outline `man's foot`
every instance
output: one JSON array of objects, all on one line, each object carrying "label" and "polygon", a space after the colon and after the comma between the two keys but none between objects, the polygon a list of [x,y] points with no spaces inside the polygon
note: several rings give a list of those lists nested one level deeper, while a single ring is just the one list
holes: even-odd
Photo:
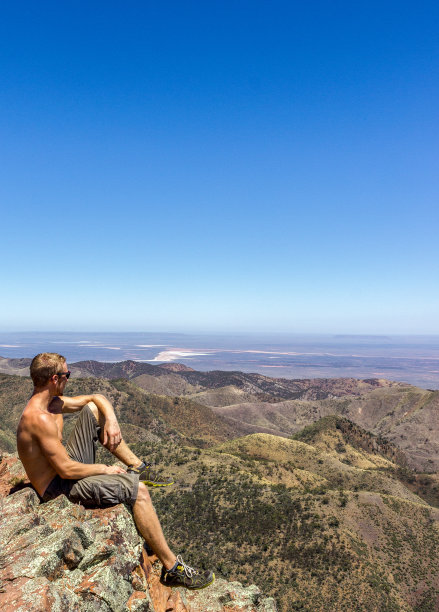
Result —
[{"label": "man's foot", "polygon": [[139,474],[139,481],[140,481],[149,486],[167,486],[172,485],[174,481],[172,478],[162,477],[160,475],[156,470],[152,469],[151,464],[146,464],[143,462],[140,466],[136,468],[133,466],[128,466],[127,473],[135,473]]},{"label": "man's foot", "polygon": [[177,560],[173,568],[167,571],[163,566],[160,581],[161,583],[167,586],[174,587],[183,586],[189,589],[195,590],[202,589],[212,584],[215,579],[214,573],[208,570],[200,571],[190,567],[183,561],[181,556],[177,555]]}]

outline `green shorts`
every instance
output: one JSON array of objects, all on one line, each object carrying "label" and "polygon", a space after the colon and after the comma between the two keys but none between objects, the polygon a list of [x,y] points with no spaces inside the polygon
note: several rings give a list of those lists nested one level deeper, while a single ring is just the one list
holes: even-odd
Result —
[{"label": "green shorts", "polygon": [[[91,476],[77,480],[63,479],[58,475],[51,481],[42,497],[44,502],[64,494],[73,502],[89,507],[103,507],[123,503],[133,505],[137,498],[139,483],[139,475],[132,473],[123,473],[121,474],[108,474]],[[84,406],[77,421],[74,429],[67,443],[66,448],[68,455],[75,461],[86,464],[95,464],[96,450],[100,429],[96,419],[88,406]]]}]

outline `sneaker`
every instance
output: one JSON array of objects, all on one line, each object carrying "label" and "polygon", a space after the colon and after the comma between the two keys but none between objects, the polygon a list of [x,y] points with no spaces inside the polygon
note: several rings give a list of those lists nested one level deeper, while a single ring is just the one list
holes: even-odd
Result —
[{"label": "sneaker", "polygon": [[139,480],[145,484],[151,486],[168,486],[174,484],[173,478],[161,477],[159,473],[153,469],[151,464],[142,463],[139,467],[135,468],[134,466],[128,466],[127,472],[139,474]]},{"label": "sneaker", "polygon": [[214,573],[208,570],[200,571],[190,567],[183,561],[181,556],[178,554],[176,563],[171,570],[166,570],[163,565],[160,581],[164,586],[175,587],[183,586],[189,589],[194,590],[202,589],[212,584],[215,579]]}]

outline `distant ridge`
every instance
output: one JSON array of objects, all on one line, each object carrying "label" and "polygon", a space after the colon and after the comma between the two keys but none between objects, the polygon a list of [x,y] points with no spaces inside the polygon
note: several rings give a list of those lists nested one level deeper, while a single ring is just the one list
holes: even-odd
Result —
[{"label": "distant ridge", "polygon": [[0,356],[0,372],[10,374],[14,374],[28,376],[29,374],[29,367],[32,360],[29,358],[5,358]]},{"label": "distant ridge", "polygon": [[384,335],[362,334],[338,334],[334,336],[334,338],[339,339],[354,339],[358,340],[365,339],[374,339],[374,341],[378,340],[382,340],[391,341],[391,337]]},{"label": "distant ridge", "polygon": [[[297,379],[275,378],[255,373],[246,373],[239,371],[228,371],[216,370],[205,372],[198,371],[179,363],[164,363],[157,365],[131,360],[119,362],[103,362],[92,360],[87,360],[69,363],[69,367],[74,377],[84,377],[91,376],[109,379],[124,378],[131,379],[146,374],[154,376],[162,376],[171,372],[181,376],[191,385],[200,385],[207,389],[215,389],[226,386],[232,386],[260,396],[267,401],[268,395],[280,399],[296,399],[305,395],[309,399],[323,399],[332,394],[336,396],[361,393],[372,388],[383,387],[404,386],[404,384],[383,379],[328,378],[310,379]],[[26,358],[18,359],[11,359],[0,357],[0,372],[28,376],[31,359]]]},{"label": "distant ridge", "polygon": [[102,362],[91,360],[87,360],[69,364],[69,367],[75,377],[84,377],[91,376],[109,379],[125,378],[129,379],[144,374],[153,374],[157,375],[157,366],[153,366],[148,363],[138,362],[132,360],[128,360],[120,362]]},{"label": "distant ridge", "polygon": [[163,363],[157,366],[157,367],[173,372],[194,372],[195,370],[184,364],[178,363],[172,362],[174,363]]}]

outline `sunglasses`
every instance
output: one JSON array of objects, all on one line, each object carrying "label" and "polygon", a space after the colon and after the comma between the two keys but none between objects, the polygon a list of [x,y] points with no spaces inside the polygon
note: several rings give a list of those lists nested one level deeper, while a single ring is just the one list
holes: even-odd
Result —
[{"label": "sunglasses", "polygon": [[71,374],[71,371],[66,371],[68,372],[58,372],[57,375],[60,376],[65,376],[68,380]]}]

